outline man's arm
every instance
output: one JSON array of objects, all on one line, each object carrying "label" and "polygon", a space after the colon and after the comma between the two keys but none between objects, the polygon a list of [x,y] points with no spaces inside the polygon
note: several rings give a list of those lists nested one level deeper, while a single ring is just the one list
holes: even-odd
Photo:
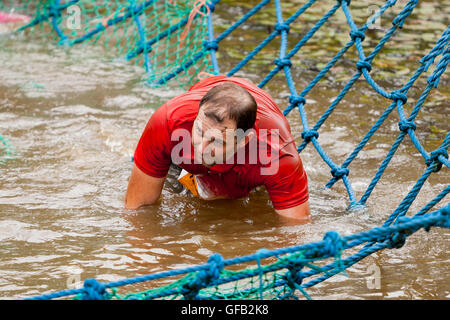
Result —
[{"label": "man's arm", "polygon": [[281,216],[299,221],[301,223],[308,223],[312,221],[311,218],[309,203],[307,200],[306,202],[294,207],[286,209],[278,209],[280,210],[275,209],[276,213],[277,213]]},{"label": "man's arm", "polygon": [[153,204],[159,199],[161,192],[163,188],[165,177],[161,178],[156,178],[148,175],[143,172],[135,165],[134,165],[129,182],[126,194],[125,205],[126,209],[136,209],[144,205],[148,205]]},{"label": "man's arm", "polygon": [[270,197],[276,213],[283,217],[303,223],[311,222],[311,217],[309,204],[308,200],[309,196],[308,191],[308,180],[301,161],[294,144],[290,144],[284,150],[287,154],[279,158],[279,162],[272,162],[271,165],[277,169],[275,174],[266,177],[265,185]]}]

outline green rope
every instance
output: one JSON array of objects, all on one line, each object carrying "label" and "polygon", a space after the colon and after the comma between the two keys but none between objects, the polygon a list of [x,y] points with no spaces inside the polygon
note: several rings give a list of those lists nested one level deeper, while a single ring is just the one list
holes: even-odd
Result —
[{"label": "green rope", "polygon": [[[204,52],[203,40],[208,38],[207,17],[198,14],[187,29],[186,23],[190,14],[193,9],[194,1],[190,0],[162,1],[140,0],[72,0],[68,1],[48,0],[26,0],[18,2],[14,0],[5,0],[0,5],[0,11],[26,14],[31,16],[32,20],[17,30],[34,39],[43,37],[67,46],[80,45],[96,45],[104,48],[104,58],[110,60],[118,58],[123,58],[133,64],[142,67],[145,72],[142,77],[150,86],[157,87],[166,84],[165,76],[172,73],[181,66],[186,66],[171,79],[177,86],[188,87],[198,81],[198,76],[201,72],[214,73],[209,56],[205,55],[193,64],[188,63],[193,56]],[[184,30],[188,31],[185,39],[181,39]]]},{"label": "green rope", "polygon": [[14,152],[11,144],[9,140],[9,139],[6,138],[0,135],[0,165],[3,165],[9,159],[13,158]]},{"label": "green rope", "polygon": [[[261,299],[277,299],[277,297],[287,294],[290,290],[283,282],[284,276],[288,271],[284,267],[288,265],[292,260],[304,259],[303,251],[279,257],[277,261],[264,265],[260,263],[255,267],[249,267],[236,271],[224,269],[220,272],[219,284],[209,288],[205,288],[199,291],[199,296],[206,299],[221,300],[238,300]],[[183,277],[166,285],[151,289],[135,293],[119,294],[117,288],[112,288],[108,294],[108,298],[114,300],[146,300],[171,291],[175,291],[173,295],[163,298],[169,300],[182,299],[182,295],[178,292],[181,288],[195,279],[198,273],[189,273]],[[303,288],[298,286],[298,290],[302,292],[309,300],[310,298]],[[237,279],[232,282],[220,283],[222,279]],[[76,300],[80,300],[83,296],[79,294],[72,299]],[[308,267],[320,269],[321,268],[308,263]]]}]

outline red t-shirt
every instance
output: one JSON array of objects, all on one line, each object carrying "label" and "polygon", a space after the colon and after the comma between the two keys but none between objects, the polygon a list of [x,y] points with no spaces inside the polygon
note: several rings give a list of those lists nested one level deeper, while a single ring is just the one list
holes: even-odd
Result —
[{"label": "red t-shirt", "polygon": [[[174,139],[172,133],[178,129],[185,129],[188,133],[192,132],[193,123],[197,115],[200,101],[205,94],[213,87],[218,84],[229,81],[236,83],[251,93],[257,104],[257,116],[254,128],[258,142],[264,142],[268,144],[265,157],[257,157],[256,163],[249,159],[249,154],[250,143],[246,144],[245,163],[237,161],[232,163],[218,164],[208,167],[194,163],[194,153],[192,147],[190,153],[185,154],[181,151],[182,163],[177,163],[180,167],[193,174],[202,174],[202,182],[207,181],[210,189],[215,189],[218,194],[224,194],[231,198],[239,198],[247,195],[253,189],[264,184],[275,209],[285,209],[297,206],[308,200],[307,177],[290,131],[289,123],[269,94],[250,82],[237,77],[213,76],[200,81],[190,88],[189,91],[170,100],[155,111],[148,122],[137,146],[134,156],[134,161],[138,168],[148,175],[159,178],[165,177],[172,162],[172,149],[184,138],[190,143],[190,136]],[[263,173],[262,168],[269,170]]]}]

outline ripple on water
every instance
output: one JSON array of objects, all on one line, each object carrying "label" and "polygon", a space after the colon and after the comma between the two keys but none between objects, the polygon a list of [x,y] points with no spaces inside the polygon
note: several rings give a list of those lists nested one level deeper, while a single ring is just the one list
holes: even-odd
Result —
[{"label": "ripple on water", "polygon": [[43,243],[58,239],[63,237],[63,234],[54,231],[37,228],[31,224],[21,222],[13,220],[4,220],[0,222],[0,241],[22,241],[32,243]]}]

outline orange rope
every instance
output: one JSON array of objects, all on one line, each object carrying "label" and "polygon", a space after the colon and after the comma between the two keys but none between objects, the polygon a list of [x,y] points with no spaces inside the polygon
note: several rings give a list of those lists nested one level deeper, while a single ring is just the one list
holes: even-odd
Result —
[{"label": "orange rope", "polygon": [[[208,5],[207,4],[207,0],[197,0],[194,4],[192,9],[189,15],[189,18],[185,28],[183,32],[180,36],[180,47],[187,36],[189,32],[192,22],[197,14],[199,14],[203,16],[210,13],[210,10]],[[201,9],[204,5],[207,9],[207,13],[206,14],[202,12],[201,13]]]},{"label": "orange rope", "polygon": [[[112,18],[121,17],[126,13],[122,12],[127,8],[124,7],[119,10],[120,13],[118,15],[116,12],[115,12],[109,16],[101,20],[102,25],[106,28],[108,27],[108,21]],[[117,16],[115,15],[117,14]]]}]

